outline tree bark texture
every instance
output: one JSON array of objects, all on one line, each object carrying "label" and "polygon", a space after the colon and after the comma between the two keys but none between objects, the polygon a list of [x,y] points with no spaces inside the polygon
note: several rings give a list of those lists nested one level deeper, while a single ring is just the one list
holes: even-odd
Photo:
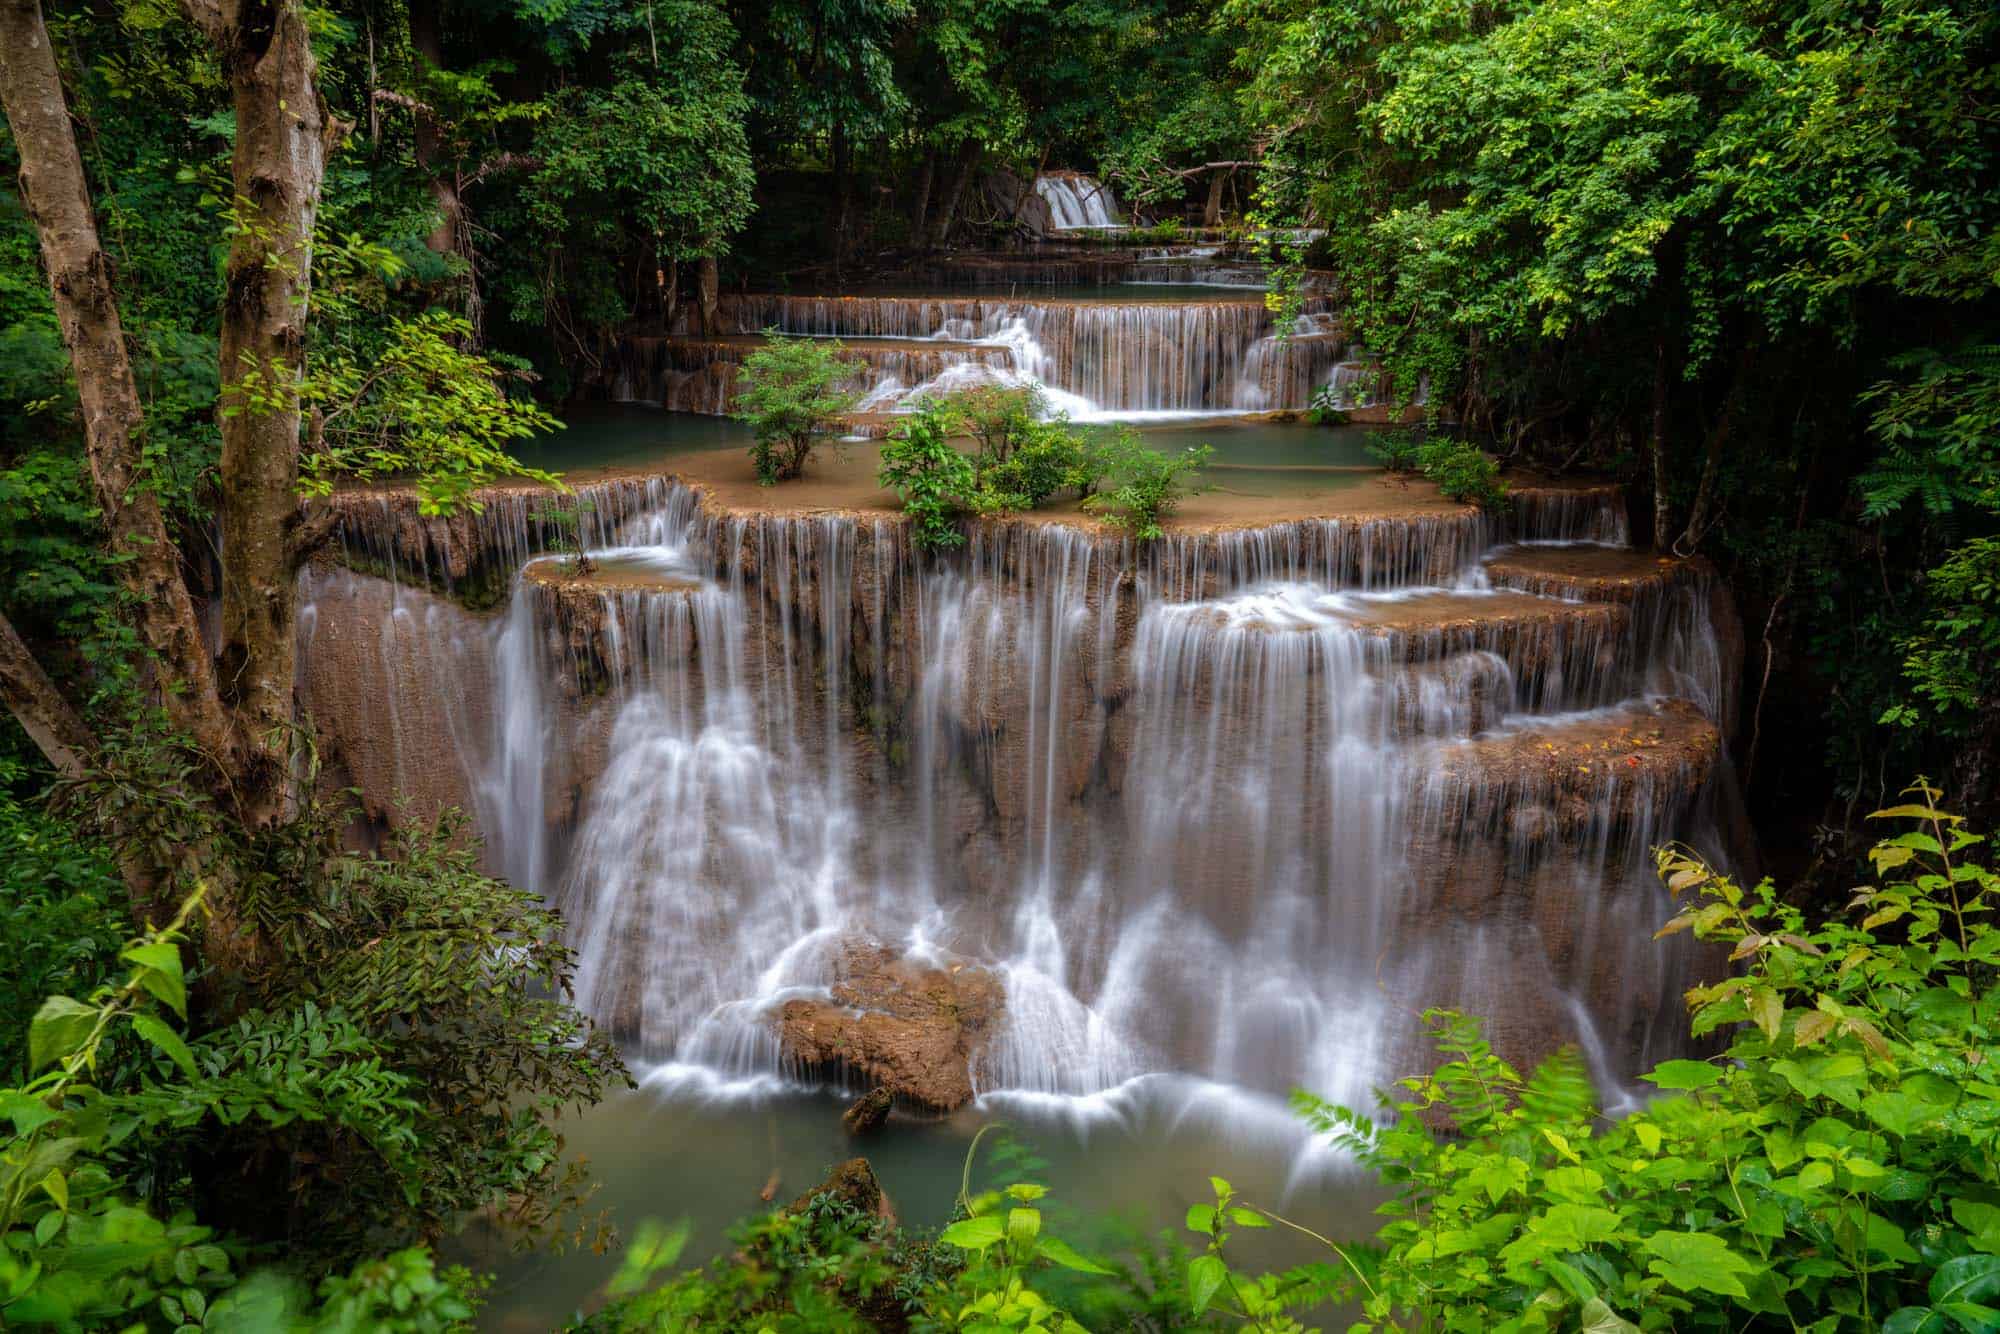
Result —
[{"label": "tree bark texture", "polygon": [[1653,547],[1656,552],[1667,553],[1672,541],[1668,454],[1669,387],[1667,341],[1663,332],[1656,341],[1650,437],[1653,499]]},{"label": "tree bark texture", "polygon": [[926,240],[931,196],[937,165],[937,153],[934,149],[926,152],[921,164],[914,190],[910,218],[910,245],[921,249]]},{"label": "tree bark texture", "polygon": [[0,96],[21,161],[20,196],[36,226],[63,337],[77,382],[88,460],[111,551],[121,558],[120,575],[131,604],[128,612],[144,646],[158,658],[156,679],[174,686],[160,697],[173,724],[214,756],[228,751],[231,729],[217,696],[209,655],[156,497],[142,473],[143,418],[108,264],[95,227],[88,188],[39,0],[0,0]]},{"label": "tree bark texture", "polygon": [[222,437],[221,462],[222,591],[219,687],[237,723],[241,815],[252,828],[272,822],[289,810],[296,651],[295,552],[301,411],[296,387],[304,371],[314,227],[327,156],[343,127],[329,116],[318,89],[304,12],[284,0],[183,0],[185,10],[215,46],[231,86],[238,130],[232,163],[237,215],[227,263],[221,325]]},{"label": "tree bark texture", "polygon": [[38,664],[6,616],[0,614],[0,698],[50,764],[64,777],[75,777],[83,772],[85,758],[95,746],[89,729]]}]

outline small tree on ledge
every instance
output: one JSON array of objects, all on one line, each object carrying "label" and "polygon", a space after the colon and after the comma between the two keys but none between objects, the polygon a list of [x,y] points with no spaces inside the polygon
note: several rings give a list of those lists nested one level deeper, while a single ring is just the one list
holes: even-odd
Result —
[{"label": "small tree on ledge", "polygon": [[761,485],[799,479],[816,443],[837,429],[842,416],[860,399],[857,393],[835,389],[836,384],[859,370],[860,362],[842,359],[839,341],[784,337],[776,329],[765,329],[766,345],[746,358],[743,374],[745,383],[733,415],[751,425],[755,437],[750,451]]}]

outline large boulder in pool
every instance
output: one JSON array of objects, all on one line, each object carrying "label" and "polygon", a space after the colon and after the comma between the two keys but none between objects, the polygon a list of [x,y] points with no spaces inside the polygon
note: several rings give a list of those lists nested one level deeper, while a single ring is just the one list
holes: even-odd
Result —
[{"label": "large boulder in pool", "polygon": [[855,942],[844,949],[830,998],[789,1000],[776,1019],[783,1055],[790,1066],[814,1077],[851,1081],[888,1091],[899,1103],[943,1113],[964,1105],[974,1096],[969,1066],[988,1040],[1004,1004],[1004,987],[990,972],[966,962],[929,963],[902,958],[882,946]]}]

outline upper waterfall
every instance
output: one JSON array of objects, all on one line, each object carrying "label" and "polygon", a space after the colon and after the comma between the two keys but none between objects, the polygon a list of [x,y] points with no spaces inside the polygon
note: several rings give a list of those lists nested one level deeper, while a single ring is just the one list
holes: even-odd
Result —
[{"label": "upper waterfall", "polygon": [[1056,230],[1107,229],[1124,226],[1116,198],[1110,188],[1091,176],[1071,171],[1039,174],[1034,181],[1035,192],[1047,205]]}]

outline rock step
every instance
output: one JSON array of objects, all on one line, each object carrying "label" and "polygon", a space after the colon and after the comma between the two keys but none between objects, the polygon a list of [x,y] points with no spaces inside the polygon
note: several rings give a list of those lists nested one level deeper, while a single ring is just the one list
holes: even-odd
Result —
[{"label": "rock step", "polygon": [[1509,546],[1493,553],[1482,562],[1487,576],[1497,587],[1576,602],[1632,604],[1662,594],[1675,587],[1700,583],[1713,575],[1704,561],[1688,561],[1599,543],[1577,542]]},{"label": "rock step", "polygon": [[1649,702],[1637,701],[1585,713],[1526,720],[1470,740],[1438,743],[1428,754],[1423,782],[1428,797],[1474,800],[1503,812],[1509,803],[1531,796],[1540,801],[1594,808],[1611,789],[1667,795],[1693,793],[1703,787],[1722,755],[1721,731],[1692,701],[1673,699]]}]

